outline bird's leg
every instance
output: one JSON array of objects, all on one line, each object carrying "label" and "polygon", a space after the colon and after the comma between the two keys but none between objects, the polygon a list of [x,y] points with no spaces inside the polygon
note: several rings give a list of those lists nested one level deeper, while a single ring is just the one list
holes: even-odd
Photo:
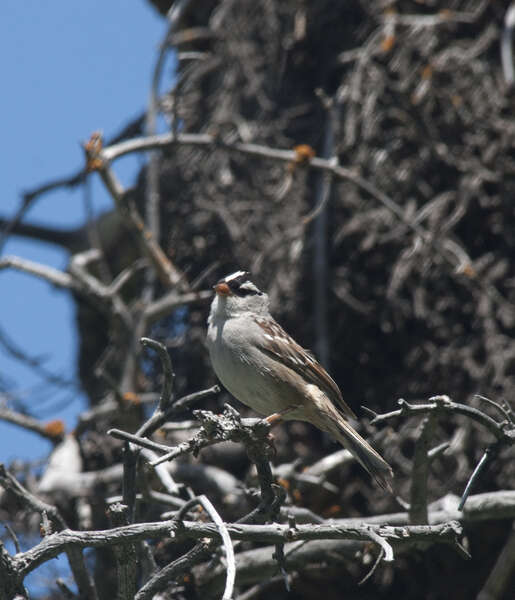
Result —
[{"label": "bird's leg", "polygon": [[294,411],[299,408],[299,405],[291,405],[278,412],[272,414],[268,416],[264,419],[269,425],[273,425],[278,423],[283,420],[284,416]]},{"label": "bird's leg", "polygon": [[[259,423],[265,425],[269,427],[278,423],[282,420],[285,415],[290,413],[297,409],[300,405],[289,405],[284,409],[268,416],[262,419]],[[273,452],[273,455],[276,456],[277,452],[274,441],[274,437],[272,433],[268,431],[267,438],[268,442]]]}]

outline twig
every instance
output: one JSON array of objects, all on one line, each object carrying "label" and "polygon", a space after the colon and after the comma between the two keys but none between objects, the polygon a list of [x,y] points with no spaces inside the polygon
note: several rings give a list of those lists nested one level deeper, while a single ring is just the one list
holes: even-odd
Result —
[{"label": "twig", "polygon": [[221,390],[217,384],[209,388],[187,395],[177,400],[166,412],[164,416],[165,420],[174,413],[177,413],[188,409],[193,404],[210,397],[219,394]]},{"label": "twig", "polygon": [[[118,600],[132,600],[136,592],[137,568],[137,554],[135,545],[130,543],[114,547],[114,552],[117,564],[117,574],[118,578],[117,595]],[[117,527],[129,524],[129,509],[125,504],[115,503],[108,507],[108,515],[113,527]]]},{"label": "twig", "polygon": [[446,24],[450,22],[459,23],[472,23],[476,22],[484,11],[488,4],[488,0],[480,0],[476,7],[472,10],[467,12],[466,11],[442,10],[435,14],[430,15],[416,14],[399,14],[394,12],[386,14],[382,19],[385,22],[392,22],[416,28],[429,27],[433,27],[439,25]]},{"label": "twig", "polygon": [[165,423],[159,427],[163,431],[168,432],[185,431],[199,428],[199,423],[195,420],[186,420],[182,421],[174,421]]},{"label": "twig", "polygon": [[476,421],[485,427],[499,440],[503,440],[507,443],[512,444],[515,440],[515,429],[508,429],[478,409],[454,402],[447,396],[434,396],[429,399],[429,403],[425,404],[411,404],[402,399],[397,400],[400,409],[384,414],[378,414],[365,407],[361,407],[372,417],[371,424],[377,424],[399,416],[409,416],[434,412],[437,414],[460,414],[468,417]]},{"label": "twig", "polygon": [[[12,474],[7,471],[2,463],[0,463],[0,485],[14,493],[19,500],[25,505],[31,509],[44,515],[49,515],[59,530],[65,530],[66,524],[60,513],[56,507],[41,500],[32,494],[20,484]],[[77,547],[65,547],[61,550],[66,552],[72,573],[80,593],[85,598],[92,600],[98,600],[98,595],[93,580],[86,567],[83,555],[81,549]],[[20,585],[23,580],[24,576],[19,568],[13,570]],[[53,535],[48,535],[46,539],[51,538]]]},{"label": "twig", "polygon": [[140,545],[141,567],[141,580],[142,584],[146,583],[158,570],[157,564],[153,554],[153,550],[148,542],[142,541]]},{"label": "twig", "polygon": [[18,538],[15,533],[11,527],[8,523],[2,523],[5,528],[14,545],[17,554],[18,553],[22,550],[21,549],[20,544]]},{"label": "twig", "polygon": [[260,503],[254,510],[238,521],[242,523],[260,523],[277,514],[284,499],[285,492],[281,486],[275,485],[269,459],[273,451],[268,437],[269,425],[265,420],[253,420],[248,426],[232,406],[225,404],[223,415],[216,415],[208,411],[194,411],[194,415],[198,418],[202,426],[198,433],[191,439],[181,444],[170,452],[151,464],[154,466],[188,452],[195,454],[203,447],[228,440],[244,444],[249,458],[256,466],[261,495]]},{"label": "twig", "polygon": [[284,543],[280,543],[275,545],[275,550],[272,557],[276,560],[279,567],[286,590],[288,593],[291,591],[286,564],[286,559],[284,551]]},{"label": "twig", "polygon": [[[139,503],[139,502],[152,500],[154,503],[172,507],[176,510],[162,513],[167,516],[162,518],[168,518],[174,515],[177,509],[180,509],[183,505],[185,501],[168,493],[159,492],[152,490],[144,490],[144,493],[136,493],[136,502]],[[123,503],[123,496],[119,495],[111,496],[106,498],[106,504],[113,504],[119,502]]]},{"label": "twig", "polygon": [[205,543],[199,543],[190,550],[184,555],[174,561],[162,569],[149,580],[137,593],[134,597],[134,600],[150,600],[155,596],[157,592],[163,589],[175,578],[181,573],[206,560],[210,555],[210,551],[208,547]]},{"label": "twig", "polygon": [[[315,207],[310,214],[302,218],[305,227],[311,220],[315,219],[313,231],[314,243],[313,267],[314,289],[313,305],[316,337],[315,344],[316,353],[322,364],[328,369],[330,368],[329,359],[330,355],[328,317],[328,272],[327,249],[328,224],[327,207],[331,195],[333,178],[331,173],[321,171],[318,175],[315,185]],[[334,154],[335,133],[338,129],[338,123],[341,109],[339,105],[328,100],[326,104],[322,157],[327,160],[332,160],[333,164],[337,165],[338,161]]]},{"label": "twig", "polygon": [[[287,524],[243,524],[239,523],[225,524],[231,539],[273,544],[305,540],[329,540],[342,539],[369,542],[376,534],[391,544],[445,543],[454,546],[457,538],[461,533],[461,527],[455,520],[437,525],[425,526],[394,526],[361,524],[341,526],[337,524],[314,524],[298,525],[294,530]],[[215,524],[186,521],[179,522],[173,519],[168,521],[152,522],[133,524],[108,530],[82,531],[63,530],[46,537],[36,546],[12,558],[20,576],[24,577],[38,566],[69,548],[106,547],[148,539],[158,539],[171,536],[177,541],[209,538],[222,542],[219,530]],[[511,514],[515,514],[515,507],[511,507]]]},{"label": "twig", "polygon": [[506,83],[508,87],[512,86],[515,80],[515,72],[513,62],[513,49],[512,44],[513,30],[515,26],[515,3],[512,2],[509,7],[505,15],[505,20],[500,42],[502,67]]},{"label": "twig", "polygon": [[[165,465],[158,465],[154,470],[161,483],[168,493],[174,496],[178,495],[181,488],[174,480],[171,474],[169,469],[167,469]],[[147,462],[150,462],[158,458],[156,454],[152,450],[146,449],[142,449],[141,453]]]},{"label": "twig", "polygon": [[497,455],[499,448],[499,442],[498,442],[491,445],[486,449],[474,470],[467,483],[458,507],[458,510],[463,510],[465,504],[475,482],[488,463]]},{"label": "twig", "polygon": [[67,600],[74,600],[77,598],[75,594],[71,591],[62,578],[57,578],[56,580],[56,584],[60,591]]},{"label": "twig", "polygon": [[10,472],[6,470],[4,465],[0,462],[0,483],[5,489],[9,489],[21,502],[32,510],[41,513],[45,512],[49,515],[56,526],[60,529],[65,529],[66,525],[57,508],[41,500],[32,494],[20,484],[14,476]]},{"label": "twig", "polygon": [[226,556],[227,566],[227,574],[226,583],[223,595],[222,600],[231,600],[233,591],[236,574],[236,569],[233,545],[226,526],[218,513],[212,504],[206,496],[202,495],[198,499],[199,502],[210,516],[217,527],[223,542]]},{"label": "twig", "polygon": [[68,274],[48,266],[15,256],[5,256],[0,259],[0,270],[8,268],[12,268],[35,276],[46,281],[54,286],[75,291],[79,291],[77,285],[72,277]]},{"label": "twig", "polygon": [[100,218],[96,218],[92,198],[92,186],[91,177],[86,177],[82,190],[83,202],[86,218],[86,222],[84,226],[86,233],[88,245],[93,249],[97,250],[100,256],[98,260],[98,277],[101,282],[106,285],[111,281],[113,277],[104,252],[104,244],[105,240],[102,239],[100,227]]},{"label": "twig", "polygon": [[131,312],[114,287],[106,285],[88,272],[88,267],[90,263],[99,261],[102,256],[99,250],[95,249],[90,249],[73,255],[69,265],[69,271],[80,284],[80,290],[82,294],[97,301],[98,306],[103,312],[107,312],[110,316],[114,315],[120,320],[125,328],[130,331],[133,326],[133,317]]},{"label": "twig", "polygon": [[[155,466],[189,452],[195,455],[203,448],[220,442],[229,440],[239,442],[252,437],[254,428],[256,424],[246,426],[235,409],[226,404],[222,415],[216,415],[209,411],[204,411],[198,410],[193,413],[200,421],[201,427],[198,433],[191,439],[178,445],[156,461],[150,464]],[[258,429],[267,427],[258,424]]]},{"label": "twig", "polygon": [[[175,376],[172,366],[170,356],[165,346],[158,341],[148,338],[141,338],[140,342],[146,348],[150,347],[158,353],[162,366],[164,379],[163,386],[157,410],[155,414],[159,411],[159,413],[164,413],[169,406],[173,401],[173,384]],[[141,436],[146,432],[146,427],[150,420],[139,429],[137,434]]]},{"label": "twig", "polygon": [[126,442],[124,445],[123,460],[123,478],[122,491],[124,504],[127,506],[127,511],[128,521],[131,523],[135,521],[136,501],[136,482],[137,466],[139,454],[139,449],[133,449],[130,444]]},{"label": "twig", "polygon": [[[229,143],[209,134],[179,133],[171,133],[134,139],[104,148],[98,155],[100,162],[109,162],[129,153],[144,151],[156,148],[167,148],[176,144],[202,146],[219,146],[227,150],[247,155],[280,161],[292,164],[296,158],[295,151],[276,149],[261,145],[245,143]],[[315,157],[310,160],[308,164],[309,168],[325,171],[331,174],[336,178],[350,181],[363,190],[384,206],[407,227],[415,233],[452,267],[454,273],[461,272],[466,266],[462,264],[462,257],[457,260],[455,251],[449,251],[449,245],[447,241],[456,247],[456,243],[449,240],[438,241],[422,227],[410,219],[404,209],[385,193],[368,181],[351,170],[340,166],[330,159]],[[473,282],[497,304],[515,314],[515,306],[500,294],[493,285],[487,284],[475,276],[460,280],[468,283]],[[466,252],[460,247],[460,257],[467,256],[467,265],[471,263]]]},{"label": "twig", "polygon": [[27,415],[13,411],[9,409],[0,407],[0,420],[2,420],[16,425],[38,434],[48,440],[55,444],[62,440],[64,432],[64,428],[61,430],[53,427],[49,427],[48,424],[43,423],[36,419]]},{"label": "twig", "polygon": [[370,528],[369,531],[370,539],[380,546],[380,547],[383,552],[384,556],[383,560],[386,562],[392,562],[394,559],[393,549],[391,545],[387,542],[385,538],[378,534],[377,532]]},{"label": "twig", "polygon": [[109,160],[104,155],[102,149],[102,136],[98,132],[93,134],[90,140],[84,146],[88,167],[99,172],[102,180],[114,201],[118,210],[124,219],[128,227],[147,255],[164,285],[170,287],[178,286],[182,289],[186,288],[183,274],[172,264],[150,232],[146,230],[143,220],[132,203],[127,201],[126,192],[109,165]]},{"label": "twig", "polygon": [[497,409],[505,418],[508,423],[515,424],[512,416],[509,411],[497,402],[479,394],[475,394],[474,398],[475,397],[483,401]]},{"label": "twig", "polygon": [[[86,180],[88,173],[87,168],[80,168],[70,175],[57,178],[51,180],[23,193],[23,206],[29,207],[34,200],[40,196],[59,188],[64,187],[72,188],[78,186]],[[143,125],[145,117],[144,112],[126,124],[113,136],[109,138],[108,144],[115,144],[143,133]]]},{"label": "twig", "polygon": [[[287,163],[294,163],[296,159],[296,152],[291,150],[276,149],[256,144],[244,143],[230,143],[224,142],[209,134],[180,133],[179,134],[168,133],[144,138],[137,138],[112,146],[104,148],[99,155],[100,160],[109,162],[130,153],[143,151],[153,148],[167,148],[177,144],[183,145],[220,146],[228,150],[256,157],[281,161]],[[309,167],[327,172],[339,179],[346,179],[354,183],[384,205],[406,225],[425,240],[430,238],[425,230],[408,219],[403,209],[389,197],[369,182],[354,173],[350,170],[335,164],[333,160],[315,157],[307,163]]]},{"label": "twig", "polygon": [[291,506],[283,506],[280,510],[280,514],[283,520],[289,520],[290,517],[294,517],[297,523],[324,523],[324,518],[318,515],[309,509],[303,507]]},{"label": "twig", "polygon": [[[498,451],[503,444],[511,445],[515,443],[515,428],[509,417],[505,423],[499,423],[478,409],[452,402],[448,396],[435,396],[430,399],[430,404],[410,404],[402,399],[397,400],[401,409],[383,414],[378,414],[363,406],[365,411],[372,417],[371,424],[375,424],[395,417],[429,413],[436,416],[443,413],[461,414],[475,420],[489,430],[496,438],[496,442],[487,448],[471,476],[467,484],[458,509],[462,511],[473,484],[488,462]],[[419,462],[418,467],[413,469],[417,477],[413,479],[413,486],[421,484],[423,473],[427,470],[428,462]],[[414,487],[412,487],[411,511],[417,511],[416,519],[424,518],[424,513],[420,511],[420,502],[417,503],[418,508],[414,506]],[[428,493],[421,488],[417,495],[421,500],[423,495]],[[503,408],[502,412],[505,417],[506,412]]]},{"label": "twig", "polygon": [[[154,597],[155,593],[164,588],[169,583],[170,579],[174,578],[180,573],[189,568],[190,568],[206,559],[211,553],[210,545],[202,541],[187,553],[183,556],[177,559],[162,569],[151,578],[139,591],[135,597],[135,600],[148,600]],[[172,531],[170,532],[172,537],[176,536],[175,528],[183,529],[184,525],[183,518],[194,505],[200,503],[210,515],[216,515],[217,521],[219,520],[217,527],[221,535],[223,529],[223,536],[227,535],[228,541],[224,540],[224,544],[228,543],[232,552],[232,545],[226,529],[218,514],[210,502],[204,503],[207,498],[201,497],[195,497],[184,503],[172,520]],[[234,576],[230,579],[228,566],[227,572],[226,587],[231,583],[231,591],[234,584]],[[234,556],[232,553],[232,562],[234,565]]]},{"label": "twig", "polygon": [[168,451],[170,447],[132,434],[113,428],[107,431],[107,435],[109,435],[115,438],[127,441],[132,443],[138,446],[152,450],[162,451]]},{"label": "twig", "polygon": [[[177,30],[183,13],[189,4],[191,0],[179,0],[178,2],[174,2],[168,14],[169,27],[161,44],[153,70],[151,84],[148,107],[146,112],[145,127],[147,135],[155,135],[157,113],[159,106],[159,86],[167,52],[173,44],[173,35]],[[147,211],[146,218],[149,229],[155,240],[159,243],[160,227],[159,202],[160,198],[159,185],[159,169],[158,156],[155,151],[150,151],[146,179],[146,203]]]},{"label": "twig", "polygon": [[210,290],[179,294],[174,289],[146,307],[143,313],[147,323],[151,324],[180,307],[197,302],[204,303],[212,298],[213,292]]},{"label": "twig", "polygon": [[358,582],[358,586],[362,586],[363,585],[370,579],[377,569],[381,561],[384,557],[385,553],[382,547],[381,547],[376,559],[372,567],[366,575]]},{"label": "twig", "polygon": [[143,258],[137,260],[119,273],[108,287],[109,293],[112,295],[118,294],[121,290],[136,273],[140,270],[148,266],[147,260]]},{"label": "twig", "polygon": [[[288,563],[291,569],[301,570],[305,569],[306,565],[317,564],[333,565],[341,569],[342,563],[345,559],[355,561],[356,552],[363,549],[363,541],[349,540],[334,540],[311,541],[299,547],[299,543],[287,543],[285,548],[288,558]],[[252,584],[276,575],[277,565],[273,555],[275,551],[275,546],[269,546],[257,549],[241,552],[237,555],[238,585]],[[200,597],[211,596],[220,592],[226,575],[222,569],[206,569],[206,565],[201,565],[194,570]],[[388,537],[388,541],[395,544],[396,555],[407,552],[412,547],[413,539],[403,545],[402,538],[404,528],[399,528],[397,540]],[[450,547],[457,548],[452,541]],[[369,536],[366,543],[370,543]],[[451,533],[451,537],[455,534]],[[419,538],[419,542],[423,541]]]},{"label": "twig", "polygon": [[[165,466],[163,466],[170,476],[174,476],[183,483],[197,489],[202,489],[211,494],[223,498],[225,505],[237,507],[241,500],[242,491],[240,481],[234,476],[221,468],[199,462],[194,463],[182,461],[176,461]],[[160,469],[161,465],[155,468]]]},{"label": "twig", "polygon": [[439,456],[445,452],[450,446],[450,442],[444,442],[429,450],[427,454],[429,461],[431,461]]},{"label": "twig", "polygon": [[95,303],[102,312],[119,317],[128,329],[132,327],[132,318],[131,314],[115,290],[103,284],[86,271],[85,267],[90,261],[99,259],[99,252],[94,249],[74,255],[70,264],[70,274],[58,270],[41,264],[14,256],[7,256],[0,259],[0,270],[7,268],[12,268],[38,277],[57,287],[68,289],[96,302]]},{"label": "twig", "polygon": [[[126,440],[141,447],[163,452],[171,453],[172,459],[188,450],[178,450],[179,447],[170,450],[170,446],[151,441],[143,437],[143,434],[150,435],[156,430],[173,414],[184,410],[198,401],[219,393],[221,389],[216,385],[213,387],[182,397],[165,411],[160,413],[154,418],[154,414],[140,429],[136,434],[132,434],[113,428],[106,433],[118,439]],[[165,455],[152,463],[154,466],[170,459]],[[211,445],[212,441],[206,440],[206,445]],[[191,444],[198,443],[191,439]],[[189,442],[184,442],[189,446]]]},{"label": "twig", "polygon": [[64,387],[77,388],[77,383],[72,380],[69,380],[55,373],[53,373],[46,369],[42,364],[42,359],[30,355],[23,350],[10,338],[4,330],[0,328],[0,343],[9,354],[14,358],[26,364],[36,372],[41,377],[51,384]]},{"label": "twig", "polygon": [[435,422],[434,413],[430,413],[423,421],[419,429],[420,433],[416,442],[412,470],[412,475],[410,493],[410,523],[415,524],[428,524],[428,479],[430,462],[429,455],[429,447],[433,437],[435,428]]},{"label": "twig", "polygon": [[[150,435],[156,430],[163,419],[165,411],[173,400],[173,381],[175,376],[172,366],[172,362],[165,346],[159,342],[148,338],[141,338],[140,342],[145,347],[153,348],[159,355],[164,374],[163,386],[158,404],[153,414],[136,432],[135,437],[140,438],[145,434]],[[129,514],[130,522],[134,521],[135,512],[137,459],[138,453],[128,444],[125,445],[124,466],[124,478],[123,476],[124,488],[123,497],[129,509]],[[168,480],[161,469],[161,476],[166,482]],[[172,479],[175,494],[177,491],[177,487]],[[154,459],[158,457],[153,455]]]},{"label": "twig", "polygon": [[0,585],[0,600],[11,600],[14,598],[27,599],[28,597],[23,586],[23,578],[19,576],[17,569],[12,558],[7,551],[2,541],[0,539],[0,574],[2,578],[2,585]]}]

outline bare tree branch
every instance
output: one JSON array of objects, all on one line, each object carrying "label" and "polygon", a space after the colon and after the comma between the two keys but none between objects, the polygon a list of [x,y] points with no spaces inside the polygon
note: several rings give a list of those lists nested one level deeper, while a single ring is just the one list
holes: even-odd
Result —
[{"label": "bare tree branch", "polygon": [[364,407],[361,407],[372,416],[371,424],[377,424],[390,419],[400,416],[409,416],[434,412],[437,414],[448,414],[452,413],[466,416],[474,420],[482,425],[493,435],[499,440],[503,440],[507,443],[512,443],[515,439],[515,429],[506,428],[502,423],[498,423],[493,419],[478,409],[454,402],[447,396],[435,396],[430,398],[430,402],[426,404],[410,404],[402,399],[398,400],[398,404],[401,408],[395,411],[383,414],[377,414]]},{"label": "bare tree branch", "polygon": [[0,270],[10,268],[30,274],[44,280],[57,287],[78,291],[78,287],[71,276],[63,272],[48,266],[37,263],[29,260],[14,256],[5,256],[0,259]]},{"label": "bare tree branch", "polygon": [[61,440],[64,433],[64,425],[61,421],[61,427],[56,427],[57,423],[56,422],[44,423],[32,417],[6,408],[0,407],[0,420],[2,420],[16,425],[38,434],[39,435],[55,444]]},{"label": "bare tree branch", "polygon": [[[137,590],[137,554],[135,544],[126,544],[114,547],[114,551],[117,563],[118,585],[118,593],[117,598],[120,600],[132,600]],[[108,514],[111,522],[114,527],[126,525],[129,523],[129,514],[128,507],[119,503],[109,505]]]},{"label": "bare tree branch", "polygon": [[412,471],[411,491],[410,502],[410,522],[413,524],[428,524],[428,486],[429,466],[430,462],[429,455],[429,450],[430,444],[434,435],[435,425],[434,414],[430,414],[423,420],[419,429],[420,433],[416,442]]}]

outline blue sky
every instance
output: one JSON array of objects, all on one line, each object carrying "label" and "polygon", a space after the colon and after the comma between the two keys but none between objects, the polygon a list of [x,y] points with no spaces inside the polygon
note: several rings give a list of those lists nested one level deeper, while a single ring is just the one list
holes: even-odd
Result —
[{"label": "blue sky", "polygon": [[[0,7],[0,50],[2,58],[2,91],[0,98],[3,138],[2,143],[0,216],[10,217],[19,205],[20,193],[55,177],[71,173],[84,164],[80,142],[100,128],[107,137],[115,133],[129,120],[141,112],[147,103],[152,66],[167,24],[145,0],[131,2],[92,0],[85,2],[26,0],[2,0]],[[77,344],[72,303],[67,295],[29,276],[9,271],[0,271],[0,326],[16,344],[33,356],[43,357],[46,368],[67,378],[75,378]],[[78,411],[84,406],[84,398],[75,390],[51,389],[29,369],[11,359],[0,347],[0,375],[34,412],[46,419],[63,418],[71,429]],[[82,191],[63,190],[40,198],[27,214],[25,220],[65,227],[78,226],[84,219]],[[38,436],[0,422],[0,462],[9,462],[16,458],[31,459],[45,456],[50,448]],[[64,269],[68,259],[67,254],[48,245],[11,238],[3,251]],[[132,183],[143,158],[129,157],[116,163],[115,169],[124,183]],[[110,200],[95,175],[92,179],[92,193],[96,212],[110,207]]]}]

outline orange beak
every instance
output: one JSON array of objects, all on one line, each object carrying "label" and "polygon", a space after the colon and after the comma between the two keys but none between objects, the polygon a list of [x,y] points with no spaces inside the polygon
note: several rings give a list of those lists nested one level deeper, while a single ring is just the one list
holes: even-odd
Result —
[{"label": "orange beak", "polygon": [[231,292],[230,288],[227,283],[221,282],[223,283],[219,283],[214,286],[214,289],[217,294],[221,296],[227,296],[231,294]]}]

